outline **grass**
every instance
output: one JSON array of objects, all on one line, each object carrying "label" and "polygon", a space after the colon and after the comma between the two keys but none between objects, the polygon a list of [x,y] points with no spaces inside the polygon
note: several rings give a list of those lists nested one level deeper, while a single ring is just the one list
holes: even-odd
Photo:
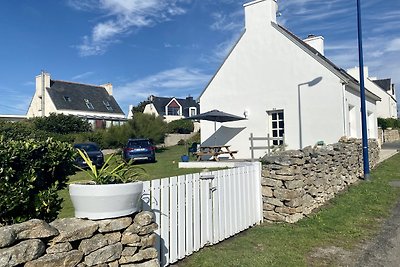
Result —
[{"label": "grass", "polygon": [[[147,175],[143,177],[139,180],[150,180],[154,179],[194,173],[202,171],[198,169],[184,169],[178,167],[178,162],[182,159],[180,159],[183,154],[187,154],[187,148],[184,146],[173,146],[175,147],[164,148],[157,151],[156,155],[157,163],[150,163],[136,164],[136,166],[144,169]],[[62,209],[58,217],[61,218],[74,217],[74,210],[71,201],[69,197],[68,189],[63,189],[65,190],[60,191],[60,195],[63,199]],[[71,182],[88,179],[83,171],[78,171],[76,174],[69,177],[69,182]]]},{"label": "grass", "polygon": [[389,182],[393,180],[400,180],[400,154],[397,155],[379,165],[376,169],[371,172],[371,181],[357,184],[352,186],[309,217],[295,224],[264,224],[250,229],[215,246],[207,247],[178,263],[178,266],[294,266],[337,266],[336,262],[312,261],[307,256],[317,248],[334,246],[343,248],[347,250],[354,250],[357,245],[373,236],[377,232],[382,221],[390,215],[390,211],[399,199],[400,195],[400,189],[389,186]]}]

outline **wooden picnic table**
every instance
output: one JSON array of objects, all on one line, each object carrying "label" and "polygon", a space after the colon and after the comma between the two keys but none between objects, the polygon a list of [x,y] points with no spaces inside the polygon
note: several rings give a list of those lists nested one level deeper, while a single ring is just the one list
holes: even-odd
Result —
[{"label": "wooden picnic table", "polygon": [[193,154],[197,157],[197,161],[201,161],[203,156],[210,156],[212,160],[219,161],[218,155],[228,154],[232,159],[235,159],[234,154],[238,152],[239,151],[234,151],[230,150],[230,145],[222,145],[204,146],[203,145],[199,147],[199,151],[198,151]]}]

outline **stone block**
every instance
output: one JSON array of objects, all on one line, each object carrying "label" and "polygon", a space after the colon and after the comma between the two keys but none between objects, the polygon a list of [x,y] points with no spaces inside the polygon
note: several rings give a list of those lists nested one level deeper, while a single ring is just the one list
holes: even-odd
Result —
[{"label": "stone block", "polygon": [[290,201],[290,200],[298,198],[304,195],[304,190],[302,189],[291,189],[293,190],[287,189],[275,189],[273,193],[276,198],[280,200],[286,200]]},{"label": "stone block", "polygon": [[83,257],[83,253],[77,250],[72,250],[68,252],[67,252],[48,254],[33,261],[28,262],[23,266],[28,267],[51,267],[58,266],[69,267],[73,267],[77,265],[82,259]]},{"label": "stone block", "polygon": [[266,177],[262,178],[261,184],[264,186],[268,186],[276,188],[282,187],[283,186],[283,182],[280,180],[278,180],[270,178],[264,178]]},{"label": "stone block", "polygon": [[127,228],[132,222],[132,218],[130,217],[121,217],[123,218],[110,219],[97,221],[99,227],[98,231],[101,233],[112,232],[119,231]]},{"label": "stone block", "polygon": [[284,205],[283,202],[275,198],[272,198],[264,197],[263,200],[264,203],[269,204],[276,206],[282,206]]},{"label": "stone block", "polygon": [[285,216],[284,216],[273,211],[263,211],[263,217],[267,220],[268,220],[276,222],[280,221],[283,222],[285,221]]},{"label": "stone block", "polygon": [[271,188],[266,186],[263,186],[262,189],[262,196],[265,197],[271,197],[273,196],[273,192]]}]

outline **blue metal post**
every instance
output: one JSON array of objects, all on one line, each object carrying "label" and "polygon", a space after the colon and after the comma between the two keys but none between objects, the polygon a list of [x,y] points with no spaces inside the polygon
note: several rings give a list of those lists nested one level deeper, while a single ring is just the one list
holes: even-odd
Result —
[{"label": "blue metal post", "polygon": [[363,161],[364,179],[367,180],[369,179],[369,171],[370,173],[369,167],[368,144],[368,139],[366,115],[366,102],[365,98],[364,75],[363,51],[362,44],[362,34],[361,15],[360,0],[357,0],[357,8],[358,30],[358,39],[359,61],[360,86],[361,106],[361,110],[362,132],[362,137],[363,157]]}]

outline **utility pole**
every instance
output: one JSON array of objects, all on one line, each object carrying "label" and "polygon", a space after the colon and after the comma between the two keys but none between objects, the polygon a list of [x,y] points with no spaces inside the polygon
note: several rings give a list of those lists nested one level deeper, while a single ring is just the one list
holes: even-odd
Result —
[{"label": "utility pole", "polygon": [[357,0],[357,10],[358,32],[358,41],[359,63],[360,89],[361,107],[361,111],[362,133],[362,140],[363,160],[364,180],[369,180],[370,176],[369,164],[368,147],[368,139],[366,115],[366,102],[365,97],[364,74],[363,52],[362,41],[362,36],[361,13],[360,0]]}]

